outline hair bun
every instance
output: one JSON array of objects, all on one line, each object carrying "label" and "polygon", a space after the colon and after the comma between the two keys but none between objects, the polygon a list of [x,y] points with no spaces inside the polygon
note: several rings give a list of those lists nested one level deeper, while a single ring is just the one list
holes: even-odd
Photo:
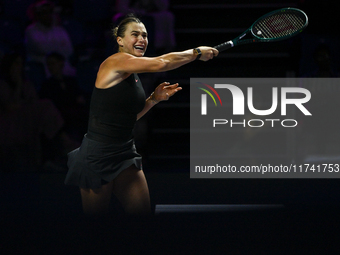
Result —
[{"label": "hair bun", "polygon": [[117,39],[118,34],[118,30],[119,26],[116,26],[113,30],[113,34]]}]

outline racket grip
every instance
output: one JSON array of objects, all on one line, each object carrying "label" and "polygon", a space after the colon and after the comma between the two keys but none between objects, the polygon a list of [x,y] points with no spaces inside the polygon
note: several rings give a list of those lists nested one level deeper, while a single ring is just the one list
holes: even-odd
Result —
[{"label": "racket grip", "polygon": [[233,42],[232,41],[228,41],[226,42],[225,42],[214,47],[216,49],[220,52],[228,49],[234,46]]}]

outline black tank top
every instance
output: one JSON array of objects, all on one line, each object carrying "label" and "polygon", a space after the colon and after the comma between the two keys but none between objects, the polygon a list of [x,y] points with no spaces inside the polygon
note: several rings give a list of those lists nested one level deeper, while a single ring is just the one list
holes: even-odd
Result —
[{"label": "black tank top", "polygon": [[142,111],[145,105],[145,94],[140,80],[137,74],[131,74],[130,76],[115,86],[105,89],[99,89],[94,87],[91,100],[90,109],[88,130],[87,137],[100,142],[119,143],[125,143],[133,138],[132,132],[137,119],[137,114]]}]

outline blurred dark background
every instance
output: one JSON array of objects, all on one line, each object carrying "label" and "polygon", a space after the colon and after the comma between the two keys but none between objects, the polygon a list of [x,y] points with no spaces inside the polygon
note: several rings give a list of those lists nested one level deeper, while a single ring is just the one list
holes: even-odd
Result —
[{"label": "blurred dark background", "polygon": [[[0,188],[1,217],[22,218],[22,215],[30,215],[67,217],[81,214],[80,198],[78,188],[63,186],[66,170],[66,153],[77,147],[86,131],[88,106],[97,71],[101,62],[117,50],[110,31],[130,9],[138,14],[146,25],[149,35],[148,57],[172,51],[178,51],[202,45],[214,46],[237,36],[247,28],[260,16],[270,11],[285,7],[296,7],[306,12],[309,18],[309,26],[302,34],[286,41],[269,44],[257,44],[237,47],[222,53],[212,61],[205,63],[198,61],[166,73],[140,75],[147,95],[162,81],[179,82],[183,89],[167,102],[159,104],[136,125],[136,146],[143,157],[153,205],[160,204],[281,204],[290,209],[308,208],[308,212],[320,210],[336,210],[339,204],[340,192],[338,179],[235,179],[197,180],[189,178],[190,137],[189,84],[192,77],[339,77],[340,55],[338,30],[336,26],[340,21],[336,9],[336,2],[328,0],[321,1],[307,0],[281,2],[265,0],[254,2],[245,0],[233,1],[200,0],[192,1],[172,0],[146,4],[135,1],[130,1],[91,0],[56,1],[2,0],[0,4],[0,61],[1,65],[0,88]],[[339,141],[337,117],[339,91],[337,87],[323,90],[324,94],[334,96],[331,100],[323,98],[323,93],[318,93],[313,101],[315,109],[335,109],[328,114],[318,113],[326,125],[306,124],[293,133],[272,132],[282,146],[278,146],[278,150],[261,153],[261,144],[269,139],[267,133],[244,136],[242,130],[230,136],[240,138],[229,146],[237,148],[234,155],[245,160],[269,157],[279,164],[291,160],[296,162],[339,163]],[[117,201],[113,201],[113,206],[119,212]],[[296,218],[291,224],[299,222]],[[214,223],[216,228],[222,227]]]}]

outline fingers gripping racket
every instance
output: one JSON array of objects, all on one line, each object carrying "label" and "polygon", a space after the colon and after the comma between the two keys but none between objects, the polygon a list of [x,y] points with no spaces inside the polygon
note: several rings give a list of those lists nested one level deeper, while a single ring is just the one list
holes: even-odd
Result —
[{"label": "fingers gripping racket", "polygon": [[260,42],[271,42],[283,40],[287,39],[296,35],[303,31],[307,27],[308,23],[308,18],[306,14],[302,11],[298,9],[294,8],[284,8],[268,13],[261,17],[253,23],[251,27],[249,28],[239,36],[232,40],[223,43],[214,47],[220,52],[239,45]]}]

